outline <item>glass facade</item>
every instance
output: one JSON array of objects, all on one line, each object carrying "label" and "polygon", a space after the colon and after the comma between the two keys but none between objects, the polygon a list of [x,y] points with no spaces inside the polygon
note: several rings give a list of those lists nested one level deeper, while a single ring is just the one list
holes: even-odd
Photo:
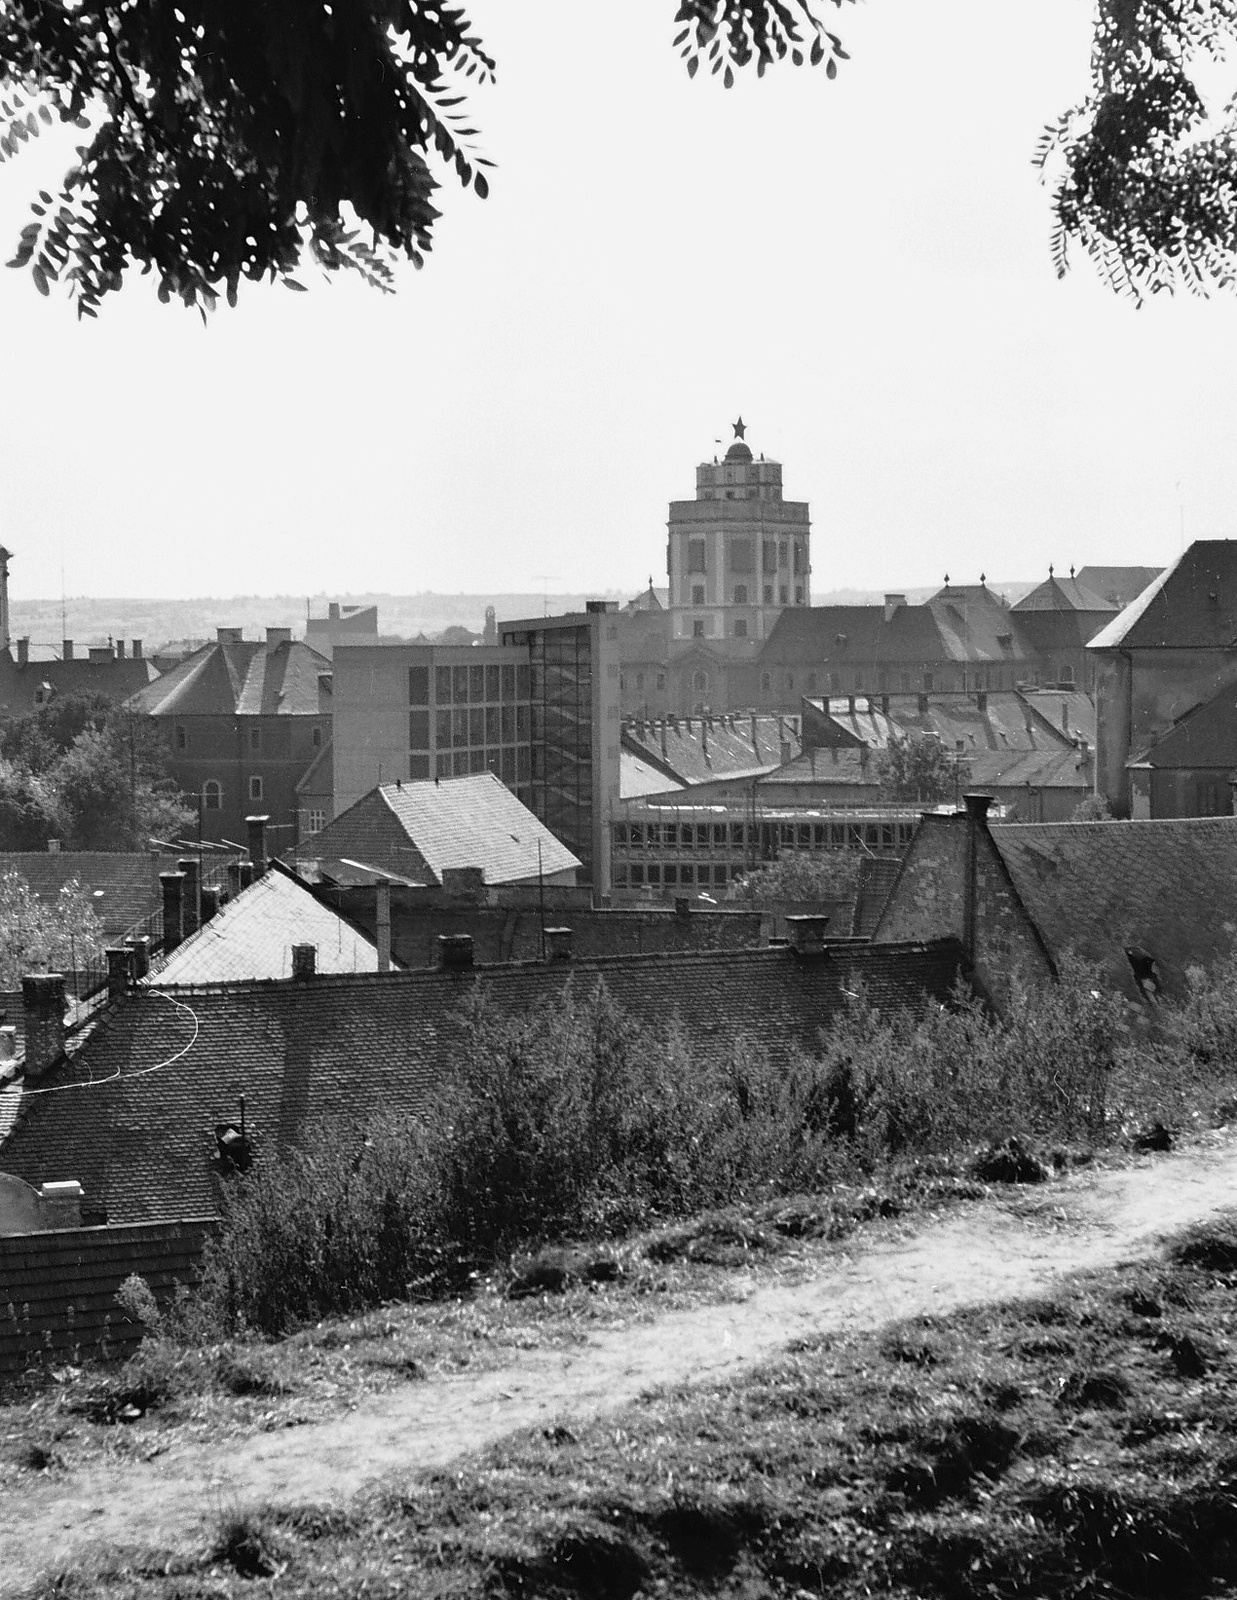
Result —
[{"label": "glass facade", "polygon": [[460,776],[491,770],[526,804],[531,804],[531,668],[524,662],[476,664],[444,663],[411,666],[409,672],[409,775],[411,779]]}]

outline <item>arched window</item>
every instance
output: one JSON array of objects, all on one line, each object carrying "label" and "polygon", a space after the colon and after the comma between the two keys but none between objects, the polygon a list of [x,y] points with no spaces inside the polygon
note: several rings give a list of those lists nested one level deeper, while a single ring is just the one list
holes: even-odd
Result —
[{"label": "arched window", "polygon": [[707,691],[709,686],[709,680],[708,673],[704,671],[698,671],[694,674],[693,681],[693,687],[696,691],[701,692]]},{"label": "arched window", "polygon": [[222,787],[219,781],[213,779],[205,780],[202,793],[203,805],[205,810],[211,811],[222,809]]}]

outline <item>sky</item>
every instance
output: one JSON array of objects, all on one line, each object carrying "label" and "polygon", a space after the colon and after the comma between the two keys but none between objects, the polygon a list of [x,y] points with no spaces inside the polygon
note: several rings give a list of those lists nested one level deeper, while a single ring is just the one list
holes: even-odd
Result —
[{"label": "sky", "polygon": [[[1049,198],[1030,162],[1041,128],[1086,91],[1091,8],[1077,0],[1038,0],[1033,9],[992,0],[877,0],[821,8],[852,54],[836,79],[787,66],[733,87],[688,74],[672,47],[674,0],[625,0],[621,8],[568,0],[471,0],[468,10],[499,64],[499,83],[476,94],[473,120],[496,167],[485,203],[444,177],[436,245],[423,271],[402,269],[394,297],[306,268],[307,294],[243,285],[240,305],[209,320],[158,300],[139,276],[81,324],[61,291],[40,298],[24,272],[0,272],[5,381],[0,386],[0,541],[13,550],[13,598],[71,595],[130,596],[621,590],[664,581],[667,502],[694,495],[694,472],[743,415],[752,448],[784,463],[785,496],[811,503],[814,592],[1038,578],[1074,564],[1166,564],[1189,539],[1237,535],[1237,301],[1158,300],[1138,310],[1103,286],[1084,259],[1059,283],[1049,257]],[[0,244],[16,240],[35,190],[64,169],[63,154],[46,138],[0,168]]]}]

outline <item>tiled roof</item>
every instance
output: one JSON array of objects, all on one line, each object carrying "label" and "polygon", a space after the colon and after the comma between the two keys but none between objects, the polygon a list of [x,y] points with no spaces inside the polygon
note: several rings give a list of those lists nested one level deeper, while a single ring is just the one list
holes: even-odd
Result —
[{"label": "tiled roof", "polygon": [[300,846],[291,858],[303,873],[313,860],[315,875],[346,883],[372,881],[374,868],[400,881],[416,884],[441,883],[445,870],[481,867],[487,886],[526,881],[579,869],[580,862],[493,773],[485,772],[466,776],[386,785],[371,791]]},{"label": "tiled roof", "polygon": [[989,830],[1024,905],[1055,958],[1068,949],[1102,963],[1128,993],[1135,995],[1124,948],[1138,945],[1154,956],[1170,990],[1180,991],[1186,967],[1207,964],[1231,950],[1237,926],[1237,818],[1210,818],[1083,823],[996,825]]},{"label": "tiled roof", "polygon": [[30,660],[25,667],[17,665],[10,651],[0,651],[0,719],[15,718],[26,714],[40,703],[36,696],[45,684],[57,696],[99,694],[119,703],[158,679],[157,667],[145,657],[92,661],[87,657],[75,657],[69,660]]},{"label": "tiled roof", "polygon": [[[874,749],[885,748],[891,739],[935,734],[951,752],[961,743],[968,759],[979,751],[1059,750],[1068,747],[1077,735],[1094,742],[1095,709],[1092,699],[1081,692],[1046,695],[1042,701],[1013,690],[983,692],[982,699],[975,693],[937,692],[924,695],[894,693],[878,697],[838,696],[809,703],[827,711],[832,721]],[[1060,727],[1060,705],[1067,705],[1068,731]]]},{"label": "tiled roof", "polygon": [[685,787],[682,783],[624,748],[620,748],[620,798],[626,799],[644,795],[659,793]]},{"label": "tiled roof", "polygon": [[1094,697],[1081,689],[1069,689],[1037,688],[1020,690],[1020,697],[1032,711],[1065,739],[1081,738],[1094,748],[1097,734],[1097,711]]},{"label": "tiled roof", "polygon": [[1119,606],[1126,605],[1136,598],[1159,576],[1162,569],[1154,567],[1137,567],[1085,566],[1076,573],[1080,585]]},{"label": "tiled roof", "polygon": [[129,701],[133,708],[156,716],[239,715],[318,715],[318,673],[330,671],[328,659],[302,641],[284,641],[270,649],[266,642],[226,638],[206,644]]},{"label": "tiled roof", "polygon": [[794,756],[800,749],[799,718],[764,714],[690,716],[651,721],[630,718],[623,723],[622,747],[654,767],[659,767],[685,784],[704,782],[723,776],[755,772],[779,764],[786,744]]},{"label": "tiled roof", "polygon": [[278,864],[227,904],[204,926],[174,950],[149,980],[160,987],[206,984],[250,979],[290,977],[292,945],[305,944],[316,946],[316,970],[322,973],[377,972],[377,949],[369,939],[313,895]]},{"label": "tiled roof", "polygon": [[946,587],[928,600],[927,606],[935,619],[947,648],[945,654],[956,661],[1016,661],[1032,657],[1035,653],[1020,631],[1018,621],[999,596],[982,585]]},{"label": "tiled roof", "polygon": [[64,886],[76,878],[92,898],[92,907],[103,924],[105,937],[110,940],[121,936],[161,906],[161,891],[158,874],[174,867],[175,859],[146,853],[45,851],[41,852],[0,852],[0,876],[16,871],[27,881],[33,894],[40,900],[54,900]]},{"label": "tiled roof", "polygon": [[1220,691],[1213,699],[1188,712],[1157,742],[1133,757],[1127,765],[1145,764],[1155,768],[1172,768],[1221,769],[1225,775],[1237,769],[1237,688],[1231,685]]},{"label": "tiled roof", "polygon": [[1090,649],[1143,648],[1231,648],[1237,638],[1237,540],[1196,541],[1134,601],[1091,640]]},{"label": "tiled roof", "polygon": [[1078,578],[1059,578],[1051,576],[1013,605],[1012,610],[1019,613],[1050,611],[1112,612],[1118,609],[1118,604],[1101,594],[1094,592]]},{"label": "tiled roof", "polygon": [[786,948],[644,956],[361,977],[325,977],[302,983],[246,983],[191,990],[138,989],[115,1004],[74,1057],[36,1086],[57,1092],[24,1094],[14,1130],[0,1148],[0,1168],[32,1183],[71,1178],[83,1183],[88,1211],[103,1209],[112,1223],[205,1215],[218,1210],[214,1125],[239,1121],[239,1095],[246,1097],[246,1128],[259,1152],[298,1140],[312,1121],[361,1119],[379,1111],[415,1111],[447,1076],[467,1043],[467,1009],[478,995],[497,1016],[517,1015],[544,1004],[561,1004],[565,990],[586,998],[603,981],[621,1011],[642,1023],[662,1027],[677,1017],[696,1040],[729,1040],[742,1032],[763,1040],[778,1059],[816,1044],[820,1028],[841,1011],[858,983],[879,1008],[918,1003],[924,993],[945,1003],[960,970],[961,948],[953,940],[925,945],[839,946],[823,954],[799,955]]},{"label": "tiled roof", "polygon": [[966,752],[963,758],[971,772],[970,783],[979,788],[1029,786],[1034,789],[1057,788],[1081,791],[1092,789],[1093,777],[1080,752],[1070,747],[1058,745],[1038,750],[984,751]]},{"label": "tiled roof", "polygon": [[909,664],[948,658],[949,652],[930,607],[922,605],[900,605],[887,622],[883,605],[792,607],[782,611],[760,652],[761,663],[816,665],[829,662]]}]

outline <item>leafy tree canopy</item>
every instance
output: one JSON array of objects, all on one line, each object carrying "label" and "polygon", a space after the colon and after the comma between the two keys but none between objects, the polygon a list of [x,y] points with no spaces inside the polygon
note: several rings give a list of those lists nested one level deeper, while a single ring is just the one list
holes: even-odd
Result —
[{"label": "leafy tree canopy", "polygon": [[0,988],[14,990],[24,974],[37,970],[69,970],[75,963],[80,969],[101,953],[104,944],[103,927],[93,908],[89,895],[75,879],[64,885],[54,900],[46,901],[34,896],[26,879],[17,872],[0,875]]},{"label": "leafy tree canopy", "polygon": [[936,803],[952,800],[970,783],[970,766],[945,748],[939,739],[909,737],[893,741],[876,756],[874,768],[882,797],[896,801]]},{"label": "leafy tree canopy", "polygon": [[68,751],[77,737],[88,729],[101,730],[115,710],[114,702],[102,694],[69,694],[59,696],[22,717],[15,719],[0,730],[0,755],[21,766],[34,776],[43,774]]},{"label": "leafy tree canopy", "polygon": [[812,855],[789,852],[747,874],[734,884],[734,898],[763,901],[780,900],[796,901],[851,900],[857,889],[862,854],[857,851],[837,851],[824,855]]},{"label": "leafy tree canopy", "polygon": [[[318,6],[275,0],[76,0],[10,0],[0,13],[0,158],[11,155],[57,117],[88,133],[58,195],[41,192],[12,264],[29,268],[40,291],[65,279],[81,314],[92,316],[133,264],[156,274],[161,299],[176,297],[206,313],[223,293],[234,304],[239,281],[269,277],[300,289],[294,273],[306,257],[328,270],[353,269],[378,288],[391,289],[397,259],[422,263],[437,218],[435,164],[484,197],[488,185],[464,91],[495,76],[496,65],[462,11],[438,0],[342,0]],[[1063,273],[1068,238],[1077,238],[1113,284],[1134,291],[1230,284],[1237,250],[1237,187],[1232,164],[1237,112],[1212,110],[1197,87],[1197,60],[1218,54],[1237,29],[1237,0],[1098,0],[1091,94],[1049,129],[1039,156],[1056,179],[1054,250]],[[826,0],[678,0],[675,43],[693,76],[702,65],[731,85],[737,71],[785,62],[820,67],[832,78],[847,54],[818,14]]]}]

